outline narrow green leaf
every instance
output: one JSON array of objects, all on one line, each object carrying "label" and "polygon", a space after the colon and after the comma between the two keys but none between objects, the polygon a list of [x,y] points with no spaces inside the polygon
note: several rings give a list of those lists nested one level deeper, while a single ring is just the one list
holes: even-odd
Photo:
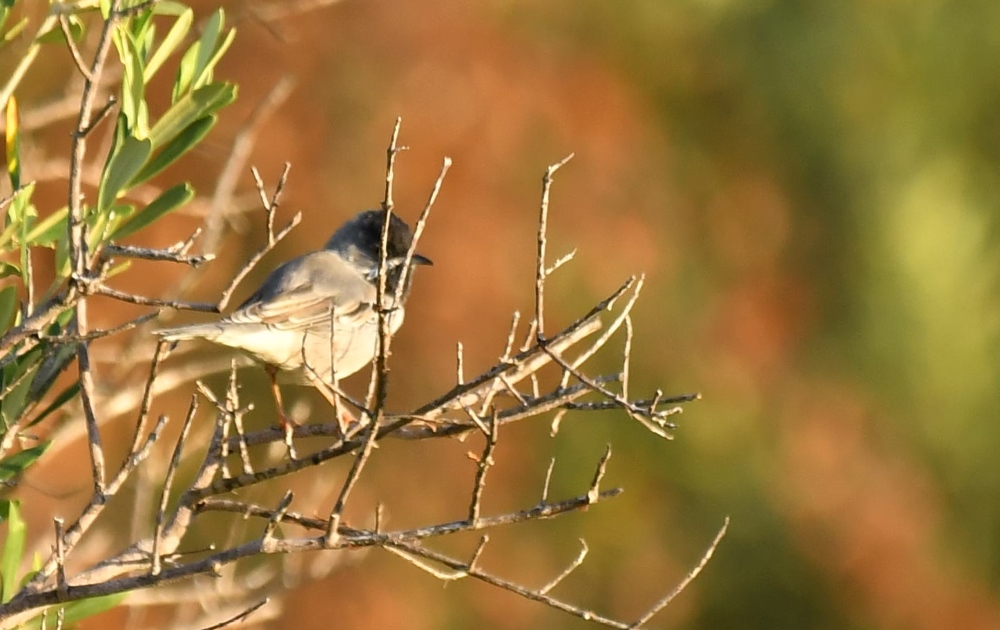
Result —
[{"label": "narrow green leaf", "polygon": [[212,81],[215,66],[229,48],[234,40],[236,33],[235,29],[230,29],[226,35],[225,39],[219,45],[205,65],[202,71],[195,80],[193,85],[196,88],[206,84]]},{"label": "narrow green leaf", "polygon": [[56,397],[51,404],[42,411],[29,423],[29,427],[36,425],[71,400],[79,393],[80,389],[79,380],[68,387]]},{"label": "narrow green leaf", "polygon": [[9,212],[14,219],[13,223],[17,225],[20,249],[19,261],[22,272],[22,281],[26,286],[31,280],[29,273],[29,263],[30,249],[26,241],[26,236],[37,218],[37,210],[31,202],[31,198],[34,188],[34,182],[21,189],[11,202]]},{"label": "narrow green leaf", "polygon": [[153,12],[158,15],[179,16],[191,9],[183,3],[172,0],[161,0],[153,5]]},{"label": "narrow green leaf", "polygon": [[133,17],[130,21],[130,32],[136,42],[141,42],[147,37],[149,33],[154,27],[152,20],[154,12],[148,7]]},{"label": "narrow green leaf", "polygon": [[69,209],[65,206],[54,212],[44,219],[36,223],[27,234],[24,239],[27,244],[33,246],[50,247],[66,232],[67,226],[66,222]]},{"label": "narrow green leaf", "polygon": [[0,0],[0,29],[1,31],[9,15],[10,10],[13,6],[14,0]]},{"label": "narrow green leaf", "polygon": [[[189,31],[193,21],[193,11],[187,7],[177,18],[160,45],[146,63],[144,74],[144,80],[148,83],[162,65],[183,41]],[[158,9],[163,5],[156,5]]]},{"label": "narrow green leaf", "polygon": [[192,89],[196,89],[211,82],[214,68],[231,44],[235,36],[235,29],[230,29],[222,38],[224,22],[224,11],[220,8],[207,21],[198,49],[191,82]]},{"label": "narrow green leaf", "polygon": [[184,96],[165,112],[152,128],[149,138],[153,143],[153,148],[159,148],[172,140],[190,125],[199,119],[212,114],[216,111],[232,102],[236,96],[236,87],[232,84],[220,82],[201,87]]},{"label": "narrow green leaf", "polygon": [[114,211],[115,205],[103,212],[95,213],[88,218],[87,221],[89,227],[87,233],[87,244],[89,252],[95,250],[99,245],[105,241],[109,233],[109,227]]},{"label": "narrow green leaf", "polygon": [[21,188],[20,180],[21,176],[20,159],[20,140],[18,107],[16,97],[12,94],[8,100],[6,107],[6,117],[5,140],[7,169],[13,191]]},{"label": "narrow green leaf", "polygon": [[70,274],[68,236],[65,234],[55,242],[54,263],[55,273],[58,278],[68,278]]},{"label": "narrow green leaf", "polygon": [[224,11],[220,6],[206,21],[203,28],[202,35],[200,39],[191,79],[192,88],[200,87],[200,80],[208,67],[209,62],[214,55],[224,24]]},{"label": "narrow green leaf", "polygon": [[127,136],[119,149],[111,154],[102,177],[98,192],[97,212],[102,213],[109,208],[127,182],[142,168],[149,156],[152,149],[152,141],[148,139],[139,139],[132,136]]},{"label": "narrow green leaf", "polygon": [[[9,285],[0,289],[0,332],[7,332],[19,305],[17,287],[13,285]],[[19,276],[20,271],[15,269]]]},{"label": "narrow green leaf", "polygon": [[0,482],[8,482],[18,476],[25,470],[41,457],[51,444],[51,441],[47,441],[33,447],[25,449],[5,458],[0,461]]},{"label": "narrow green leaf", "polygon": [[182,98],[190,93],[190,89],[194,74],[201,44],[200,41],[192,44],[183,54],[179,63],[177,73],[172,90],[171,102],[177,104]]},{"label": "narrow green leaf", "polygon": [[[50,348],[33,377],[28,393],[28,400],[38,401],[48,393],[57,378],[66,368],[76,356],[76,349],[74,345],[68,344],[59,344],[54,348]],[[36,418],[31,424],[37,423],[41,418]]]},{"label": "narrow green leaf", "polygon": [[4,261],[0,261],[0,279],[14,275],[21,275],[21,270],[17,265]]},{"label": "narrow green leaf", "polygon": [[123,602],[128,593],[125,592],[90,598],[71,603],[65,609],[64,623],[68,625],[75,624],[83,620],[97,615],[116,607]]},{"label": "narrow green leaf", "polygon": [[[78,622],[97,615],[116,607],[124,600],[128,593],[124,592],[90,598],[70,603],[63,607],[64,613],[62,620],[65,627],[74,627]],[[29,620],[25,626],[27,628],[36,629],[41,627],[43,616],[47,615],[47,627],[53,627],[60,607],[54,606],[46,610],[44,614]]]},{"label": "narrow green leaf", "polygon": [[121,225],[129,221],[136,214],[136,206],[131,204],[117,203],[112,206],[108,213],[107,221],[103,228],[101,238],[101,242],[108,239],[109,235],[113,234],[119,229]]},{"label": "narrow green leaf", "polygon": [[[2,577],[2,587],[0,587],[0,602],[5,603],[9,601],[17,591],[18,582],[17,575],[24,551],[27,530],[26,525],[20,513],[19,502],[11,500],[0,501],[0,521],[5,522],[7,526],[6,537],[0,559],[0,577]],[[4,462],[0,462],[1,467]]]},{"label": "narrow green leaf", "polygon": [[6,216],[6,223],[7,227],[14,226],[16,236],[21,236],[21,227],[33,214],[37,214],[34,209],[34,207],[30,202],[32,196],[35,188],[35,183],[32,182],[16,191],[8,206]]},{"label": "narrow green leaf", "polygon": [[111,237],[115,240],[119,240],[137,232],[178,207],[188,202],[194,196],[194,190],[188,183],[176,185],[165,191],[145,208],[117,230]]},{"label": "narrow green leaf", "polygon": [[12,26],[7,32],[3,34],[2,42],[6,43],[11,41],[19,35],[26,27],[29,21],[27,17],[24,17]]},{"label": "narrow green leaf", "polygon": [[123,23],[116,28],[113,34],[113,40],[123,66],[121,110],[127,121],[129,134],[140,140],[145,139],[149,132],[149,121],[148,108],[144,98],[145,89],[143,59],[145,55],[140,51],[141,46],[135,36],[129,28],[127,23]]},{"label": "narrow green leaf", "polygon": [[142,183],[158,174],[194,147],[214,126],[217,120],[217,116],[211,115],[197,120],[192,123],[150,159],[140,172],[129,182],[128,186],[132,187]]},{"label": "narrow green leaf", "polygon": [[[5,382],[17,384],[8,389],[0,402],[0,419],[5,427],[9,427],[23,416],[29,402],[27,396],[33,376],[32,372],[36,372],[41,362],[41,355],[32,351],[21,357],[17,363],[8,366],[5,370]],[[0,461],[0,466],[4,465]]]},{"label": "narrow green leaf", "polygon": [[[65,35],[61,26],[56,20],[51,28],[44,33],[39,34],[36,38],[37,42],[48,44],[51,43],[61,43],[65,42]],[[80,41],[85,31],[84,24],[76,14],[70,13],[66,15],[69,28],[70,34],[74,42]]]}]

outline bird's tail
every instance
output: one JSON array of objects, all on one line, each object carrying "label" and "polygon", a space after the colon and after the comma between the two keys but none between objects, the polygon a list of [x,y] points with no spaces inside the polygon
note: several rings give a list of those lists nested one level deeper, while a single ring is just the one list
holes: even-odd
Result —
[{"label": "bird's tail", "polygon": [[219,336],[223,330],[219,324],[215,323],[206,323],[204,324],[195,324],[158,330],[154,332],[165,341],[171,341],[173,342],[198,338],[203,338],[208,340],[212,340]]}]

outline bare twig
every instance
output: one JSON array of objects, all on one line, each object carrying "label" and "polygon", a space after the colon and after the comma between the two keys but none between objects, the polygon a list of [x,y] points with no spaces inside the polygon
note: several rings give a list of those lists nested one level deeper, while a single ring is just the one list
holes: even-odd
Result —
[{"label": "bare twig", "polygon": [[69,23],[68,19],[64,13],[59,13],[58,18],[59,23],[69,50],[76,65],[78,70],[87,82],[92,82],[93,78],[90,72],[87,68],[80,52],[75,43]]},{"label": "bare twig", "polygon": [[637,620],[628,626],[629,629],[637,629],[643,627],[658,613],[668,605],[698,576],[708,563],[727,532],[730,521],[727,516],[723,525],[706,551],[699,562],[673,590],[655,604]]},{"label": "bare twig", "polygon": [[235,275],[233,279],[223,292],[218,303],[217,310],[224,310],[228,304],[235,290],[246,276],[266,254],[270,252],[302,219],[301,212],[295,214],[288,224],[276,234],[273,233],[273,218],[277,203],[286,181],[290,166],[287,162],[269,202],[263,190],[263,183],[255,169],[253,169],[264,204],[265,218],[267,225],[267,243],[253,255]]},{"label": "bare twig", "polygon": [[494,464],[493,455],[498,439],[499,426],[495,409],[489,427],[489,433],[486,438],[483,451],[478,460],[468,518],[470,522],[474,524],[479,520],[481,513],[481,504],[488,470]]},{"label": "bare twig", "polygon": [[155,249],[124,245],[110,244],[106,245],[103,251],[105,255],[149,260],[154,261],[164,261],[184,264],[196,268],[215,259],[215,254],[190,255],[186,253],[192,240],[188,240],[166,249]]},{"label": "bare twig", "polygon": [[566,569],[538,591],[540,594],[545,595],[559,584],[583,563],[589,551],[589,548],[585,540],[580,539],[581,547],[580,551],[572,563],[566,567]]},{"label": "bare twig", "polygon": [[269,602],[269,598],[264,598],[253,604],[242,611],[238,614],[222,622],[205,627],[203,630],[216,630],[227,627],[244,620],[257,610],[261,608]]},{"label": "bare twig", "polygon": [[157,512],[154,535],[152,541],[151,559],[152,559],[151,571],[153,575],[158,575],[161,570],[161,560],[159,548],[165,520],[167,506],[174,478],[179,467],[184,446],[197,410],[197,395],[192,395],[189,409],[177,441],[165,475],[163,488],[161,494],[160,503]]},{"label": "bare twig", "polygon": [[161,307],[200,312],[216,313],[220,312],[220,307],[213,304],[154,298],[146,297],[120,291],[107,286],[101,283],[92,283],[89,288],[91,294],[104,296],[125,302],[139,305]]},{"label": "bare twig", "polygon": [[[208,218],[206,219],[205,238],[203,244],[203,251],[212,252],[216,250],[222,233],[223,220],[228,202],[234,195],[240,175],[243,171],[254,147],[259,133],[264,123],[285,102],[292,91],[295,81],[287,75],[277,82],[255,108],[249,118],[236,135],[233,141],[229,157],[219,175],[213,195]],[[269,213],[268,229],[269,241],[272,234],[273,214]],[[262,200],[266,208],[268,205],[266,196]],[[254,168],[255,179],[259,179],[259,175]]]},{"label": "bare twig", "polygon": [[64,519],[57,517],[54,518],[55,536],[55,553],[57,565],[56,575],[57,591],[65,597],[67,586],[65,568],[65,553],[63,533]]},{"label": "bare twig", "polygon": [[544,327],[544,291],[546,275],[546,255],[548,211],[550,191],[554,174],[557,170],[566,164],[575,155],[571,153],[560,161],[548,167],[543,178],[542,193],[540,208],[537,244],[535,290],[535,321],[537,326],[536,335],[539,342],[545,341]]}]

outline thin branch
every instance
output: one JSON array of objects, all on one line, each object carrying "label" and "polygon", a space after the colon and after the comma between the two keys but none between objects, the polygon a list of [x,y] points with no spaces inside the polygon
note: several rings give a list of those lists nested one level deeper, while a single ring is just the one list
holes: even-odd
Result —
[{"label": "thin branch", "polygon": [[356,457],[335,503],[328,520],[323,544],[328,547],[332,547],[337,544],[339,536],[339,528],[346,503],[364,468],[370,456],[378,434],[377,422],[373,421],[366,427],[364,440],[362,449]]},{"label": "thin branch", "polygon": [[205,627],[203,630],[218,630],[244,620],[253,613],[267,604],[271,600],[268,598],[264,598],[248,607],[238,614],[222,622]]},{"label": "thin branch", "polygon": [[60,594],[65,595],[67,587],[65,568],[65,553],[63,533],[64,520],[59,517],[54,517],[55,538],[56,574],[56,589]]},{"label": "thin branch", "polygon": [[183,448],[197,410],[197,395],[192,394],[188,412],[178,438],[166,472],[156,517],[156,523],[152,543],[152,549],[151,556],[152,560],[151,571],[153,575],[158,575],[161,570],[161,560],[159,549],[164,525],[167,506],[173,482],[180,464]]},{"label": "thin branch", "polygon": [[148,415],[152,398],[153,384],[156,378],[157,372],[160,362],[161,356],[170,344],[167,342],[159,341],[156,346],[150,365],[150,371],[146,381],[139,409],[139,414],[135,424],[135,430],[129,451],[129,453],[134,453],[138,447],[139,443]]},{"label": "thin branch", "polygon": [[581,545],[581,549],[577,556],[571,564],[566,567],[566,569],[538,591],[540,594],[545,595],[558,585],[576,569],[581,566],[589,551],[588,545],[585,540],[581,538],[580,541]]},{"label": "thin branch", "polygon": [[611,443],[607,444],[605,452],[598,464],[590,488],[587,493],[588,501],[596,502],[601,498],[600,484],[606,473],[607,465],[612,453]]},{"label": "thin branch", "polygon": [[[127,245],[108,244],[104,248],[103,253],[108,256],[114,256],[155,261],[164,261],[184,264],[196,268],[215,259],[215,254],[190,255],[186,253],[190,241],[186,241],[165,249],[159,249],[145,248]],[[187,245],[183,251],[179,251],[182,245]]]},{"label": "thin branch", "polygon": [[727,532],[730,520],[727,516],[723,525],[706,551],[699,562],[672,591],[650,608],[644,615],[628,626],[629,630],[641,628],[663,609],[693,581],[707,565],[721,541]]},{"label": "thin branch", "polygon": [[289,508],[293,499],[293,492],[288,489],[283,496],[277,507],[269,517],[262,536],[262,540],[266,541],[274,537],[274,533],[278,525],[283,519]]},{"label": "thin branch", "polygon": [[[290,95],[296,81],[288,75],[277,82],[258,104],[234,138],[229,156],[217,179],[211,202],[209,215],[205,223],[206,232],[203,244],[204,251],[215,251],[221,237],[224,213],[229,200],[233,198],[240,175],[245,168],[264,122],[271,117]],[[263,201],[267,207],[266,196]],[[270,228],[267,233],[273,233]]]},{"label": "thin branch", "polygon": [[159,310],[152,313],[147,313],[125,323],[115,327],[107,329],[93,329],[85,335],[74,334],[58,335],[47,335],[43,334],[39,335],[39,340],[46,342],[58,344],[67,343],[76,343],[108,337],[132,330],[158,317],[160,313]]},{"label": "thin branch", "polygon": [[494,464],[493,455],[498,439],[499,425],[495,409],[489,427],[489,433],[486,438],[483,451],[477,463],[477,468],[474,480],[473,492],[468,514],[469,521],[474,524],[480,519],[482,497],[485,487],[487,473],[490,467]]},{"label": "thin branch", "polygon": [[393,191],[394,169],[396,154],[408,148],[404,146],[398,146],[397,142],[401,125],[402,117],[397,117],[391,136],[389,146],[387,150],[387,156],[385,186],[385,191],[382,204],[383,209],[387,211],[387,216],[386,220],[388,225],[388,213],[393,209]]},{"label": "thin branch", "polygon": [[58,18],[59,23],[65,38],[66,44],[79,71],[86,81],[93,82],[93,77],[87,68],[79,50],[76,46],[68,20],[64,13],[59,13]]},{"label": "thin branch", "polygon": [[543,180],[537,239],[536,272],[535,285],[535,321],[537,325],[536,335],[539,342],[544,341],[544,292],[546,273],[547,222],[550,191],[554,174],[557,170],[567,163],[575,155],[571,153],[563,159],[547,168]]},{"label": "thin branch", "polygon": [[265,219],[267,227],[267,243],[255,253],[251,257],[235,275],[230,283],[223,292],[218,303],[217,309],[221,311],[225,309],[237,287],[247,275],[267,253],[271,251],[293,228],[299,224],[302,218],[301,212],[296,213],[286,226],[276,234],[273,233],[273,219],[280,195],[287,180],[290,164],[286,163],[277,184],[274,192],[269,201],[265,192],[263,182],[255,168],[251,170],[255,176],[265,212]]},{"label": "thin branch", "polygon": [[213,304],[153,298],[123,292],[107,286],[102,283],[92,283],[89,287],[90,294],[104,296],[125,302],[139,305],[161,307],[200,312],[219,313],[221,307]]}]

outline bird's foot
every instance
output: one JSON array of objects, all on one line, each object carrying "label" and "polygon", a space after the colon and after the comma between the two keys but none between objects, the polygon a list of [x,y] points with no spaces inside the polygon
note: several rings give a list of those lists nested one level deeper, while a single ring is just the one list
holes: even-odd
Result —
[{"label": "bird's foot", "polygon": [[280,427],[284,434],[284,442],[288,453],[289,459],[294,460],[298,459],[296,451],[293,442],[294,429],[299,425],[285,415],[283,411],[279,408],[278,418]]}]

